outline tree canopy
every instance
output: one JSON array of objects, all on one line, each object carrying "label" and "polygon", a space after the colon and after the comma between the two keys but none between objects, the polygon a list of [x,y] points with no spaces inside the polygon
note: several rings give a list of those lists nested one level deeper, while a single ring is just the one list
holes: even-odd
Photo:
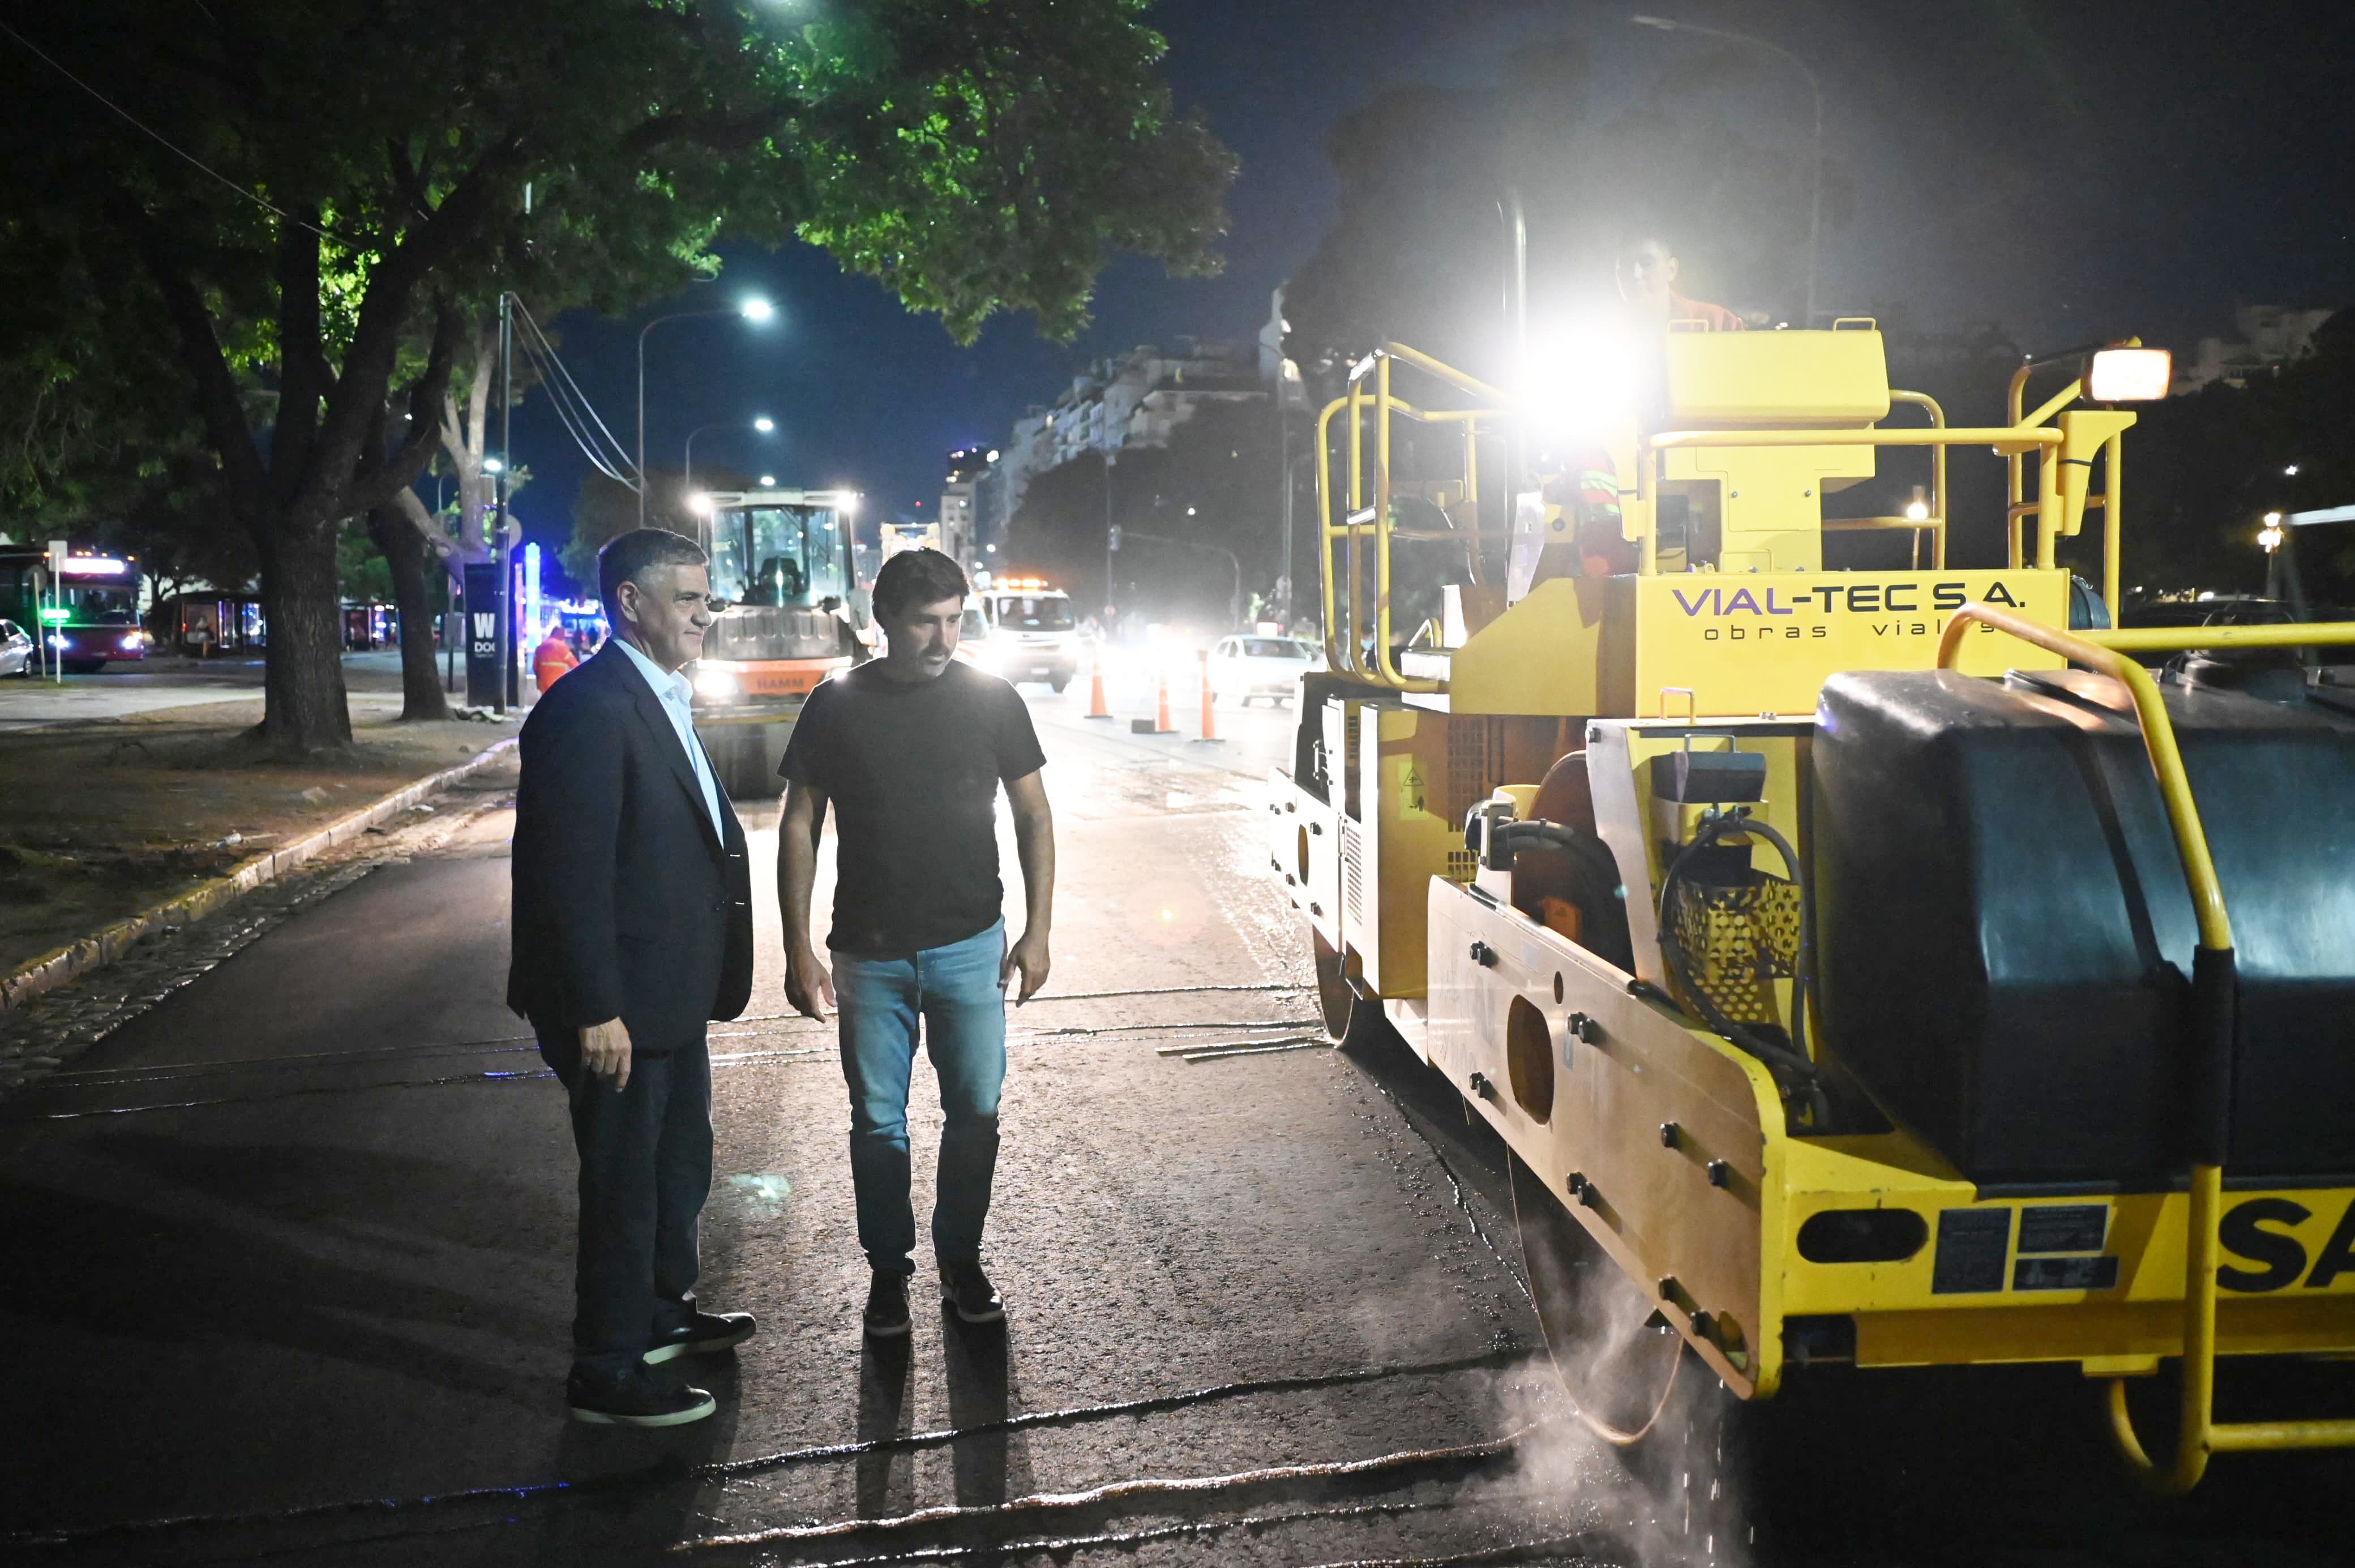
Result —
[{"label": "tree canopy", "polygon": [[[621,312],[713,272],[712,240],[819,243],[968,341],[995,312],[1029,311],[1050,336],[1079,328],[1096,272],[1115,250],[1137,251],[1181,272],[1211,269],[1231,160],[1196,120],[1177,115],[1153,70],[1164,48],[1137,0],[839,0],[820,9],[736,0],[524,0],[496,7],[442,0],[93,1],[48,12],[0,50],[0,89],[19,107],[0,133],[17,193],[4,217],[13,268],[46,283],[13,313],[1,350],[13,429],[64,430],[156,381],[197,411],[230,511],[254,539],[271,623],[266,741],[293,752],[347,741],[334,616],[336,530],[406,490],[436,448],[442,399],[474,325],[504,289],[537,302]],[[16,467],[37,476],[49,449],[34,443]]]},{"label": "tree canopy", "polygon": [[[1642,229],[1669,241],[1683,261],[1682,290],[1733,307],[1796,315],[1804,293],[1810,169],[1806,143],[1774,148],[1752,141],[1727,119],[1727,85],[1774,66],[1739,49],[1699,49],[1659,74],[1631,106],[1604,111],[1583,46],[1567,37],[1518,50],[1493,81],[1452,87],[1419,82],[1389,89],[1334,127],[1327,150],[1340,184],[1339,208],[1319,247],[1287,285],[1288,353],[1305,368],[1330,356],[1355,357],[1387,336],[1471,367],[1495,366],[1505,349],[1503,302],[1508,251],[1503,205],[1517,193],[1526,214],[1529,300],[1534,322],[1554,303],[1608,296],[1614,253],[1621,239]],[[1849,208],[1848,186],[1836,165],[1827,170],[1824,206],[1828,236]]]}]

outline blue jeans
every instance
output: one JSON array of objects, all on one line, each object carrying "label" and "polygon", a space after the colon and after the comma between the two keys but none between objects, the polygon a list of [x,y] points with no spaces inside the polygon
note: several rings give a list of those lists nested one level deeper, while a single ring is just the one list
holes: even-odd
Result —
[{"label": "blue jeans", "polygon": [[833,959],[841,1053],[851,1104],[850,1154],[860,1244],[877,1272],[911,1274],[915,1234],[906,1111],[920,1019],[945,1112],[932,1227],[935,1259],[942,1265],[978,1260],[999,1142],[998,1107],[1006,1069],[1004,988],[998,980],[1007,946],[1002,921],[971,938],[902,957],[874,958],[839,953]]}]

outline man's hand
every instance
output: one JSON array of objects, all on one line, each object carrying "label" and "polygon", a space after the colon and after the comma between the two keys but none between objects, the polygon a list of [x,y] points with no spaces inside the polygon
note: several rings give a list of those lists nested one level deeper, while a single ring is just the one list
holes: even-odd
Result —
[{"label": "man's hand", "polygon": [[827,1009],[835,1005],[835,993],[828,966],[817,957],[814,949],[805,946],[787,955],[788,968],[785,991],[788,1002],[802,1015],[822,1021],[829,1017]]},{"label": "man's hand", "polygon": [[1001,965],[1000,988],[1007,988],[1015,971],[1020,970],[1023,982],[1015,999],[1017,1007],[1028,1000],[1042,987],[1048,977],[1050,966],[1049,941],[1045,932],[1033,927],[1008,950]]},{"label": "man's hand", "polygon": [[600,1077],[611,1078],[616,1092],[625,1087],[630,1075],[632,1060],[632,1041],[625,1025],[619,1017],[599,1024],[583,1027],[579,1031],[582,1061],[591,1072]]}]

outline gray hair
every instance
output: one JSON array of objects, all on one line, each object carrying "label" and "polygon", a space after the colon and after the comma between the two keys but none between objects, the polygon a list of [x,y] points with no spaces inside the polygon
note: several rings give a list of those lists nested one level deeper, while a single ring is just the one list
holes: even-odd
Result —
[{"label": "gray hair", "polygon": [[619,613],[616,593],[622,582],[635,581],[644,570],[656,565],[705,565],[709,557],[697,541],[668,530],[644,527],[623,533],[607,542],[598,552],[599,593],[609,621],[616,620]]}]

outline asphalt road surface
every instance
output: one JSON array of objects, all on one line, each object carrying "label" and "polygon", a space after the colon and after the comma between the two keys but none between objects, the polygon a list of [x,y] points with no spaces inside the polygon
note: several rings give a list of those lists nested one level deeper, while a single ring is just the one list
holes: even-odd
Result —
[{"label": "asphalt road surface", "polygon": [[[13,1349],[0,1427],[0,1560],[39,1563],[1401,1563],[2313,1564],[2347,1562],[2344,1456],[2227,1459],[2190,1504],[2147,1505],[2124,1484],[2102,1443],[2092,1386],[2068,1370],[1817,1375],[1768,1412],[1727,1416],[1698,1377],[1631,1466],[1582,1436],[1553,1380],[1522,1290],[1500,1155],[1438,1081],[1391,1042],[1341,1054],[1316,1043],[1301,940],[1266,880],[1257,784],[1157,741],[1109,738],[1040,699],[1062,859],[1051,991],[1016,1015],[989,1262],[1009,1304],[1004,1328],[975,1330],[922,1310],[912,1339],[880,1351],[861,1342],[842,1085],[827,1029],[783,1015],[773,893],[758,908],[764,970],[746,1019],[714,1029],[719,1174],[705,1225],[705,1301],[760,1315],[759,1338],[692,1371],[721,1405],[703,1424],[647,1434],[570,1424],[560,1403],[570,1308],[572,1160],[560,1095],[498,1000],[505,969],[509,777],[470,780],[426,824],[371,841],[223,939],[209,921],[133,961],[128,1021],[0,1105],[0,1331]],[[918,1192],[928,1192],[938,1105],[917,1074]],[[772,864],[773,806],[760,807],[753,856]],[[2349,1408],[2344,1379],[2300,1398]]]}]

